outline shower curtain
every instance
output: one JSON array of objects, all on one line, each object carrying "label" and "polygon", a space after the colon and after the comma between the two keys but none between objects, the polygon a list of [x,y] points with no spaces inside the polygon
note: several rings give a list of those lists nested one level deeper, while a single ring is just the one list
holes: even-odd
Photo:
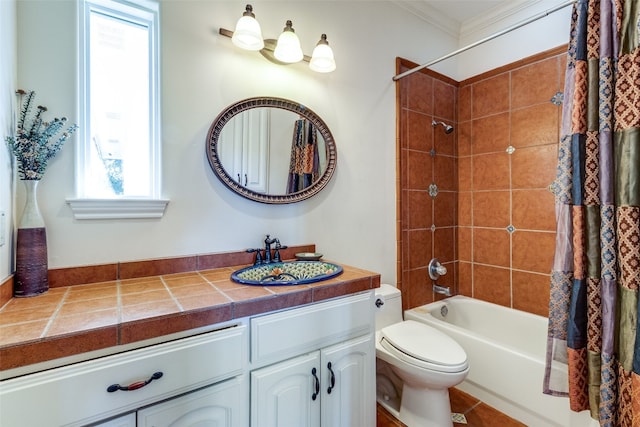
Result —
[{"label": "shower curtain", "polygon": [[286,193],[289,194],[301,191],[310,186],[319,178],[320,163],[318,150],[317,131],[315,125],[306,119],[295,120],[291,150],[291,154]]},{"label": "shower curtain", "polygon": [[556,199],[557,232],[555,257],[551,276],[547,362],[544,386],[544,393],[569,396],[571,409],[575,411],[590,410],[592,417],[599,420],[601,426],[640,426],[640,333],[636,333],[638,326],[638,288],[640,284],[640,65],[638,0],[609,0],[595,1],[580,0],[574,5],[568,56],[557,177],[552,186]]}]

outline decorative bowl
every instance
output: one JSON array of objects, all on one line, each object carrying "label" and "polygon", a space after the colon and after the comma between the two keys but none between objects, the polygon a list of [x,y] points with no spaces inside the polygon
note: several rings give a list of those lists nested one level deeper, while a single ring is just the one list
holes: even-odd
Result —
[{"label": "decorative bowl", "polygon": [[316,261],[321,259],[323,255],[323,254],[315,252],[314,253],[308,252],[303,252],[301,253],[296,253],[295,256],[297,260]]}]

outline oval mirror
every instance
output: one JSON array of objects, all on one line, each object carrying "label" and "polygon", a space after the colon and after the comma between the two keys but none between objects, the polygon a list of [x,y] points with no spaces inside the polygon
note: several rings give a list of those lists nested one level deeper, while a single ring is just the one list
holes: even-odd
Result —
[{"label": "oval mirror", "polygon": [[262,203],[279,204],[298,202],[314,195],[324,188],[331,178],[336,168],[337,156],[335,142],[329,128],[319,116],[303,105],[286,99],[266,97],[257,97],[243,100],[231,105],[219,114],[209,128],[206,143],[206,153],[213,172],[229,189],[246,198]]}]

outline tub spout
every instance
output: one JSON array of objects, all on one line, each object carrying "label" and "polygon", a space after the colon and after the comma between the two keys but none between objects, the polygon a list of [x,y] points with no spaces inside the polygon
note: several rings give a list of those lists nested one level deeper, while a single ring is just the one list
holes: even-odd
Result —
[{"label": "tub spout", "polygon": [[441,294],[449,297],[451,294],[450,287],[446,287],[436,284],[438,283],[433,283],[433,291],[439,294]]}]

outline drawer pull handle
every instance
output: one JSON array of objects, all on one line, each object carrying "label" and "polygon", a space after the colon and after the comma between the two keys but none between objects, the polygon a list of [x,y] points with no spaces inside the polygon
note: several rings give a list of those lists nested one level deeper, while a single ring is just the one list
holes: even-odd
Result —
[{"label": "drawer pull handle", "polygon": [[327,390],[327,393],[330,394],[332,390],[335,386],[335,375],[332,369],[332,363],[330,362],[328,362],[327,367],[328,368],[331,375],[330,378],[330,385]]},{"label": "drawer pull handle", "polygon": [[120,384],[116,384],[110,385],[106,390],[111,393],[119,390],[122,391],[131,391],[139,389],[147,385],[153,381],[158,379],[163,376],[163,372],[155,372],[149,379],[135,382],[127,386],[121,386]]},{"label": "drawer pull handle", "polygon": [[317,371],[315,367],[313,368],[312,369],[312,374],[315,380],[315,393],[312,394],[312,400],[314,400],[315,401],[319,393],[320,389],[320,384],[318,376],[316,375]]}]

